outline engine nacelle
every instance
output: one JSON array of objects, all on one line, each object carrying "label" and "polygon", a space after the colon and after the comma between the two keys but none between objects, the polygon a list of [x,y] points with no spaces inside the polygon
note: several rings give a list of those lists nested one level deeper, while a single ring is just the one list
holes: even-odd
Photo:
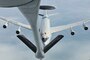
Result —
[{"label": "engine nacelle", "polygon": [[75,35],[75,32],[71,32],[71,35]]},{"label": "engine nacelle", "polygon": [[7,28],[8,26],[8,22],[6,22],[3,26],[3,28]]},{"label": "engine nacelle", "polygon": [[75,35],[75,31],[71,28],[71,34],[72,36]]},{"label": "engine nacelle", "polygon": [[88,30],[88,27],[84,24],[86,23],[83,24],[84,30]]},{"label": "engine nacelle", "polygon": [[16,30],[16,34],[20,34],[21,30],[19,26],[18,30]]},{"label": "engine nacelle", "polygon": [[16,34],[20,34],[20,31],[18,30],[16,30]]},{"label": "engine nacelle", "polygon": [[84,27],[84,30],[88,30],[88,27]]}]

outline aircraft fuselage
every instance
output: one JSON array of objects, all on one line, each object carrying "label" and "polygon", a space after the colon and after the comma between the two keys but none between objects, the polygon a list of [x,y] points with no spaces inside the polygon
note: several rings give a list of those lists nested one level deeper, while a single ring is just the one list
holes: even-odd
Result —
[{"label": "aircraft fuselage", "polygon": [[51,37],[50,28],[50,20],[47,18],[43,18],[41,21],[40,29],[40,33],[41,39],[44,43],[46,46],[50,41]]}]

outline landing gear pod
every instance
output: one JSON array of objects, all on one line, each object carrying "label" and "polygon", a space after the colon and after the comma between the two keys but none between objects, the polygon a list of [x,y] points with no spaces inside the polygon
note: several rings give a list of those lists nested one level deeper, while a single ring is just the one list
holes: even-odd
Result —
[{"label": "landing gear pod", "polygon": [[35,0],[0,0],[0,7],[15,7],[20,6],[33,2]]}]

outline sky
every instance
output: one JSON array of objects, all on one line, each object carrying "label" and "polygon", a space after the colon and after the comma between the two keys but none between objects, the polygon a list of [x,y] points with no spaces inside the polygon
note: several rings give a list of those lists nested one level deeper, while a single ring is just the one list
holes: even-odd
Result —
[{"label": "sky", "polygon": [[[64,38],[59,42],[51,49],[45,54],[45,58],[42,60],[90,60],[90,23],[85,24],[89,27],[89,30],[87,31],[84,30],[82,25],[78,26],[79,27],[74,27],[73,29],[76,33],[76,35],[75,36],[71,36],[70,33],[70,29],[59,32],[53,34],[52,39],[56,37],[56,36],[61,34],[64,35]],[[53,27],[67,24],[76,22],[86,19],[90,19],[90,0],[51,0],[47,1],[45,0],[41,0],[41,5],[51,5],[56,7],[56,9],[52,11],[48,11],[48,14],[54,13],[58,13],[60,14],[50,17],[49,18],[51,23],[51,27]],[[3,29],[2,25],[6,23],[0,20],[0,59],[3,60],[39,60],[35,58],[35,54],[25,45],[16,37],[16,33],[15,32],[18,28],[19,27],[12,24],[9,24],[8,28],[7,29]],[[20,22],[27,24],[28,24],[28,22],[21,13],[18,9],[18,8],[14,7],[16,8],[0,8],[0,16],[8,17]],[[21,34],[23,34],[28,38],[34,43],[34,38],[32,32],[32,31],[22,28],[21,29]],[[44,12],[40,10],[39,14]],[[38,18],[41,19],[41,17]]]}]

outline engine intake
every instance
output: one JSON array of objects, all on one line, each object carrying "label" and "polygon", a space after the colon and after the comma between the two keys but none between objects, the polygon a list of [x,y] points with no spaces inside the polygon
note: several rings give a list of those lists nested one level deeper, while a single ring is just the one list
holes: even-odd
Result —
[{"label": "engine intake", "polygon": [[76,34],[75,33],[73,29],[71,28],[70,27],[71,33],[72,36]]},{"label": "engine intake", "polygon": [[20,34],[20,31],[18,30],[16,30],[16,34]]},{"label": "engine intake", "polygon": [[84,30],[88,30],[88,27],[84,27]]},{"label": "engine intake", "polygon": [[84,22],[83,24],[84,30],[88,30],[88,28],[85,24]]},{"label": "engine intake", "polygon": [[8,22],[6,22],[3,26],[3,28],[7,28],[8,24]]},{"label": "engine intake", "polygon": [[75,35],[75,32],[71,32],[71,35]]},{"label": "engine intake", "polygon": [[18,30],[16,30],[16,34],[20,34],[21,30],[19,26]]},{"label": "engine intake", "polygon": [[5,25],[3,25],[3,28],[7,28],[7,26]]}]

